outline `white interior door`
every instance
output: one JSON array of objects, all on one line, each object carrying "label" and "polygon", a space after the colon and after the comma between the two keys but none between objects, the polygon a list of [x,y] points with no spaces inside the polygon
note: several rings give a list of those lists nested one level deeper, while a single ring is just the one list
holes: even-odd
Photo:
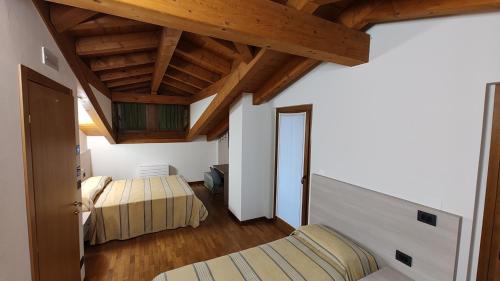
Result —
[{"label": "white interior door", "polygon": [[302,179],[304,175],[305,138],[306,132],[306,111],[299,113],[279,113],[278,117],[277,164],[276,189],[276,216],[284,221],[294,228],[298,228],[302,223],[302,208],[303,188]]}]

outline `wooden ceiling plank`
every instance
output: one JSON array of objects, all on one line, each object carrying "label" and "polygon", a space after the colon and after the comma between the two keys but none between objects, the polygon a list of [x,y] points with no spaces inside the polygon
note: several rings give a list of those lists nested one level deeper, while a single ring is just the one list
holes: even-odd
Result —
[{"label": "wooden ceiling plank", "polygon": [[198,89],[194,87],[183,83],[179,81],[168,77],[164,77],[162,80],[162,83],[178,89],[191,94],[195,94],[199,92],[199,89]]},{"label": "wooden ceiling plank", "polygon": [[207,82],[187,74],[183,72],[177,70],[173,68],[169,68],[166,73],[166,76],[184,83],[185,84],[189,85],[201,90],[211,85]]},{"label": "wooden ceiling plank", "polygon": [[193,103],[213,95],[218,93],[224,84],[225,84],[227,77],[224,77],[215,83],[203,89],[198,93],[192,97],[192,101]]},{"label": "wooden ceiling plank", "polygon": [[163,83],[162,84],[159,90],[159,94],[172,95],[182,96],[187,97],[192,97],[192,93],[187,92],[179,89],[170,85]]},{"label": "wooden ceiling plank", "polygon": [[234,41],[234,45],[237,50],[238,50],[239,56],[239,57],[243,62],[248,63],[253,59],[253,56],[249,46],[247,45],[235,42]]},{"label": "wooden ceiling plank", "polygon": [[497,11],[500,10],[500,0],[464,0],[460,1],[452,0],[428,0],[416,1],[394,0],[385,1],[385,0],[362,0],[355,3],[351,6],[339,16],[338,21],[348,27],[361,30],[371,25],[380,23],[407,20],[434,17],[473,13]]},{"label": "wooden ceiling plank", "polygon": [[57,31],[60,33],[70,29],[87,20],[93,17],[98,14],[98,12],[67,6],[56,4],[52,4],[50,8],[50,16],[52,23]]},{"label": "wooden ceiling plank", "polygon": [[151,75],[145,75],[141,76],[135,77],[121,79],[108,82],[107,84],[108,88],[114,88],[118,87],[123,86],[140,83],[144,82],[151,81],[152,78]]},{"label": "wooden ceiling plank", "polygon": [[118,17],[110,15],[104,15],[88,20],[77,25],[70,29],[70,32],[74,35],[80,37],[101,35],[110,34],[118,34],[151,31],[160,29],[157,26],[133,20]]},{"label": "wooden ceiling plank", "polygon": [[340,24],[328,21],[293,9],[289,9],[280,4],[271,1],[253,0],[241,1],[231,0],[228,4],[228,0],[170,1],[145,0],[141,1],[105,0],[96,1],[80,0],[50,0],[50,1],[119,16],[162,26],[169,27],[209,36],[297,55],[350,66],[367,63],[369,56],[370,37],[365,33],[350,29]]},{"label": "wooden ceiling plank", "polygon": [[150,82],[139,82],[141,83],[137,83],[119,87],[113,88],[113,91],[117,91],[120,92],[125,91],[129,91],[142,92],[150,94],[151,90],[150,89]]},{"label": "wooden ceiling plank", "polygon": [[90,63],[90,67],[92,71],[99,71],[115,69],[136,66],[155,63],[156,58],[156,54],[152,53],[131,53],[133,54],[128,54],[109,56],[91,59]]},{"label": "wooden ceiling plank", "polygon": [[221,78],[221,75],[210,71],[177,57],[173,57],[171,61],[169,66],[175,69],[183,72],[197,78],[207,82],[213,83],[217,81]]},{"label": "wooden ceiling plank", "polygon": [[217,139],[224,135],[229,129],[229,118],[226,118],[222,121],[210,131],[207,135],[207,141],[212,141]]},{"label": "wooden ceiling plank", "polygon": [[231,62],[206,49],[195,45],[185,40],[182,40],[175,51],[176,54],[186,60],[192,63],[200,66],[206,69],[223,75],[229,73],[231,69]]},{"label": "wooden ceiling plank", "polygon": [[133,77],[137,76],[141,76],[147,74],[152,74],[154,69],[152,65],[147,65],[145,66],[133,67],[129,68],[125,68],[103,72],[99,74],[99,78],[104,82],[109,81],[120,79]]},{"label": "wooden ceiling plank", "polygon": [[154,95],[140,93],[120,92],[112,92],[112,102],[134,103],[157,104],[167,104],[188,105],[191,103],[191,99],[186,97],[176,96]]},{"label": "wooden ceiling plank", "polygon": [[138,52],[151,49],[154,49],[158,47],[159,41],[158,33],[153,31],[154,32],[146,32],[122,34],[104,35],[78,38],[76,41],[76,50],[78,55],[83,56],[103,56],[131,52]]},{"label": "wooden ceiling plank", "polygon": [[192,33],[186,32],[183,36],[190,41],[198,45],[222,56],[228,59],[234,60],[235,59],[239,59],[239,54],[236,49],[225,41],[210,37]]},{"label": "wooden ceiling plank", "polygon": [[157,92],[164,76],[168,66],[176,48],[182,33],[182,31],[174,29],[168,28],[163,28],[160,41],[158,48],[154,70],[153,75],[152,84],[151,88],[152,94],[157,94]]}]

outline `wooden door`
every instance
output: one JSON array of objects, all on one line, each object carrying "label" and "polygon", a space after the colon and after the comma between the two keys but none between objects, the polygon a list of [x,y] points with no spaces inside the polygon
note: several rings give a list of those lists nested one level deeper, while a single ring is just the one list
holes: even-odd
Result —
[{"label": "wooden door", "polygon": [[480,254],[478,266],[477,281],[500,281],[500,87],[498,84],[495,90],[492,128],[488,170],[487,186],[485,202]]},{"label": "wooden door", "polygon": [[78,207],[81,196],[76,184],[76,140],[74,99],[70,90],[24,67],[22,68],[24,125],[26,163],[28,188],[27,193],[30,228],[33,280],[42,281],[65,281],[80,280],[79,251],[79,216]]}]

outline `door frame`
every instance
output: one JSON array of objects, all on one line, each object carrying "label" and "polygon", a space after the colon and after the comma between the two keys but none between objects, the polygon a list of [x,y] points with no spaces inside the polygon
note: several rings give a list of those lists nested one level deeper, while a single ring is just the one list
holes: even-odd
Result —
[{"label": "door frame", "polygon": [[500,123],[500,85],[495,85],[494,103],[489,157],[488,164],[488,169],[485,200],[480,250],[478,263],[477,276],[477,281],[486,281],[491,280],[489,274],[491,263],[491,250],[496,216],[495,216],[497,203],[500,198],[498,195],[500,191],[498,186],[500,178]]},{"label": "door frame", "polygon": [[313,104],[303,104],[305,105],[300,105],[276,108],[275,144],[275,149],[274,186],[274,201],[273,218],[281,228],[289,232],[295,229],[279,218],[278,218],[276,213],[277,203],[277,186],[278,164],[278,152],[279,130],[279,113],[306,113],[305,132],[304,167],[303,174],[306,178],[303,185],[302,204],[302,209],[301,224],[305,226],[308,222],[309,204],[310,176],[311,134],[312,122],[312,116]]},{"label": "door frame", "polygon": [[33,181],[33,168],[32,161],[31,142],[29,112],[29,88],[28,84],[30,81],[72,96],[72,90],[23,65],[19,65],[20,81],[20,95],[21,117],[22,139],[23,165],[25,186],[25,194],[28,228],[29,248],[30,254],[32,281],[40,281],[39,270],[39,264],[37,250],[38,241],[37,238],[37,233],[35,201],[35,195]]}]

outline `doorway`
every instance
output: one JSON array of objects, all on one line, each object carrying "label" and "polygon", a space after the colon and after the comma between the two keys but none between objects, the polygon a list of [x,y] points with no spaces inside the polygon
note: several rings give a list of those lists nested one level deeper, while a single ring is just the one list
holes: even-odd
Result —
[{"label": "doorway", "polygon": [[31,262],[32,280],[39,281],[57,281],[80,280],[79,219],[79,209],[81,196],[77,186],[76,169],[76,146],[75,107],[74,98],[71,90],[24,66],[21,66],[22,123],[23,133],[23,149],[25,169],[26,195]]},{"label": "doorway", "polygon": [[491,136],[491,140],[486,188],[485,204],[484,209],[480,254],[479,258],[477,280],[480,281],[500,281],[500,186],[499,188],[500,180],[500,86],[496,85],[495,89],[493,111],[493,116]]},{"label": "doorway", "polygon": [[287,232],[297,228],[308,223],[309,177],[310,179],[310,144],[312,113],[312,105],[301,105],[297,106],[276,108],[276,128],[275,167],[275,195],[274,214],[278,227]]}]

